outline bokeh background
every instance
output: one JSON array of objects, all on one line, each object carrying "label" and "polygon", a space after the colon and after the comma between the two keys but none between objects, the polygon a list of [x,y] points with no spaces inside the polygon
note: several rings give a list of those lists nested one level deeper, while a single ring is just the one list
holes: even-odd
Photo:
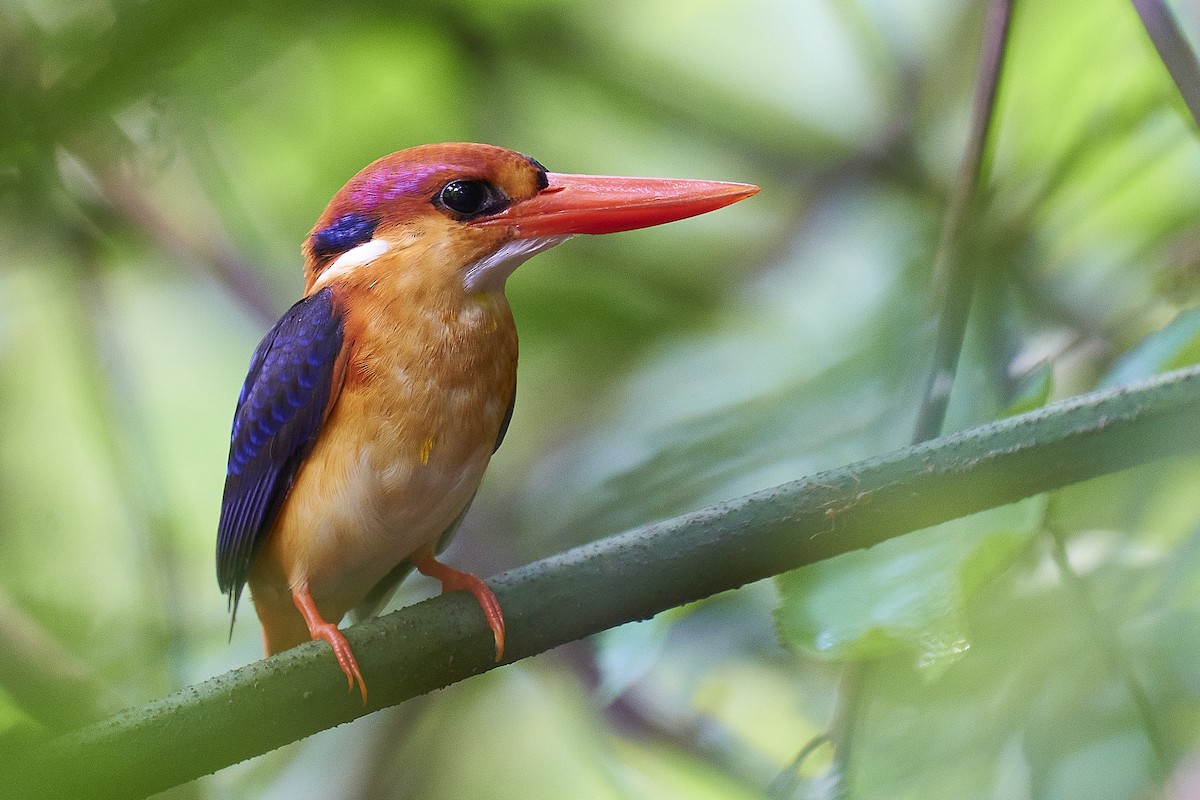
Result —
[{"label": "bokeh background", "polygon": [[[606,534],[889,450],[909,442],[931,361],[936,325],[934,250],[966,139],[986,4],[937,0],[472,0],[399,3],[134,2],[130,0],[0,0],[0,649],[0,743],[58,730],[158,696],[260,657],[258,625],[245,613],[231,636],[212,561],[232,406],[257,339],[301,291],[299,244],[331,195],[364,164],[393,150],[428,141],[487,141],[527,152],[555,171],[715,178],[760,183],[761,195],[722,212],[655,230],[577,240],[522,267],[508,285],[522,340],[520,391],[511,430],[449,560],[485,576]],[[295,744],[168,793],[171,798],[802,798],[831,796],[839,779],[858,797],[985,798],[1183,798],[1200,735],[1200,463],[1157,464],[948,524],[576,643]],[[1200,147],[1195,126],[1131,5],[1120,0],[1018,2],[981,192],[966,225],[980,279],[946,428],[951,430],[1200,359]],[[425,598],[436,586],[417,576],[393,603]],[[1174,4],[1189,36],[1199,29],[1195,6]]]}]

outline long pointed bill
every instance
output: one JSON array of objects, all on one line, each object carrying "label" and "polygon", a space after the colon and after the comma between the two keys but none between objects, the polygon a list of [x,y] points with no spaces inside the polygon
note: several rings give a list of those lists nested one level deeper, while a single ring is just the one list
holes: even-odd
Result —
[{"label": "long pointed bill", "polygon": [[548,173],[548,187],[532,198],[515,204],[503,213],[489,219],[486,224],[514,225],[519,239],[619,232],[672,222],[716,210],[756,194],[760,187],[748,184],[697,180],[597,176]]}]

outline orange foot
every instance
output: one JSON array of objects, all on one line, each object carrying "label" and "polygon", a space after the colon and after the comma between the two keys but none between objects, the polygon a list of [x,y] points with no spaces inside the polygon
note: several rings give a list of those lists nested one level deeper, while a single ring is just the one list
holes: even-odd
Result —
[{"label": "orange foot", "polygon": [[367,689],[349,643],[335,624],[325,621],[318,610],[308,586],[305,582],[292,591],[293,601],[303,617],[313,640],[321,639],[329,643],[333,650],[339,666],[348,679],[349,689],[353,689],[356,683],[360,689],[363,705],[367,704]]},{"label": "orange foot", "polygon": [[443,592],[462,590],[470,592],[476,599],[494,636],[497,664],[503,659],[505,636],[505,622],[499,602],[490,588],[476,575],[456,570],[438,561],[431,555],[424,555],[414,558],[412,562],[418,571],[441,582]]}]

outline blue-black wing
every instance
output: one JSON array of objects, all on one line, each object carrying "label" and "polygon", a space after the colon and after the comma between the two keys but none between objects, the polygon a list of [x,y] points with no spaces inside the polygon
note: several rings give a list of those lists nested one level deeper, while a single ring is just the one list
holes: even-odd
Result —
[{"label": "blue-black wing", "polygon": [[506,409],[497,437],[494,444],[493,454],[499,449],[505,437],[510,424],[515,407],[516,393],[514,384],[514,389],[513,394]]},{"label": "blue-black wing", "polygon": [[344,336],[343,320],[334,303],[331,291],[327,288],[294,304],[267,334],[255,352],[235,410],[225,486],[218,531],[217,576],[221,590],[229,595],[231,608],[234,612],[255,556],[270,529],[300,467],[314,445],[328,409],[340,386],[339,365]]}]

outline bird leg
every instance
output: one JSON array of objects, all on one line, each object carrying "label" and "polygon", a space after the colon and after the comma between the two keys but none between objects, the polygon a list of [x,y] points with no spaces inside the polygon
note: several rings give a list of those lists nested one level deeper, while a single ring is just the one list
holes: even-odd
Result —
[{"label": "bird leg", "polygon": [[500,605],[495,595],[482,579],[473,574],[456,570],[437,560],[428,550],[423,554],[412,559],[412,563],[419,572],[440,581],[444,592],[463,590],[471,593],[477,601],[494,636],[497,664],[503,659],[505,636],[505,623]]},{"label": "bird leg", "polygon": [[339,666],[348,679],[349,689],[353,689],[356,682],[359,686],[363,704],[367,704],[367,689],[349,643],[335,624],[326,621],[321,615],[312,596],[307,581],[292,590],[293,601],[303,617],[313,640],[321,639],[329,643],[333,650]]}]

